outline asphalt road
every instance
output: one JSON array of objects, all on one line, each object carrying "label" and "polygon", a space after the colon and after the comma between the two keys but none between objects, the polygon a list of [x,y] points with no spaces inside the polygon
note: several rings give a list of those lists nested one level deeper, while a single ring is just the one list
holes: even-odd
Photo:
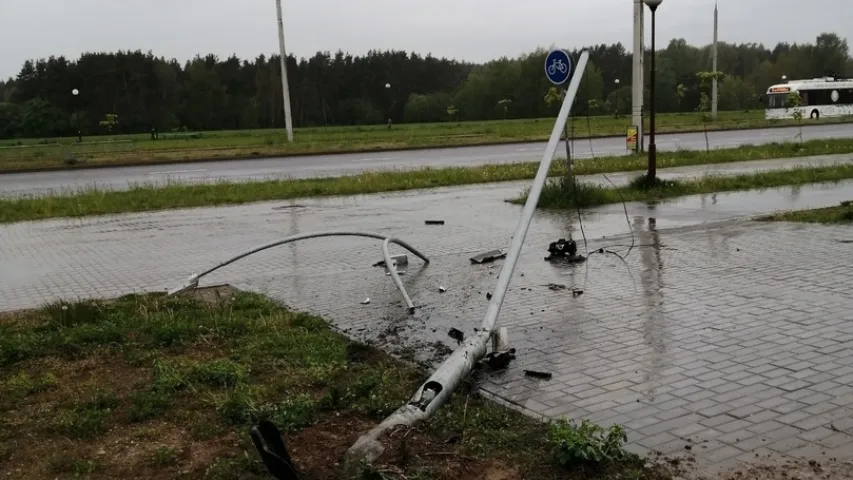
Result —
[{"label": "asphalt road", "polygon": [[[52,192],[95,186],[106,189],[125,189],[134,184],[190,183],[224,181],[240,181],[269,178],[303,178],[347,175],[369,170],[401,170],[431,166],[437,167],[466,166],[540,160],[544,151],[545,141],[524,144],[455,148],[379,153],[344,154],[233,161],[215,161],[199,163],[61,171],[0,175],[0,196],[42,195]],[[792,141],[799,132],[797,126],[771,129],[711,132],[707,136],[711,148],[729,148],[742,145]],[[624,138],[603,138],[591,140],[576,140],[573,155],[577,158],[626,154]],[[701,133],[657,135],[658,150],[674,150],[679,149],[700,150],[706,147],[705,135]],[[853,136],[853,124],[803,126],[804,140]],[[562,146],[558,151],[558,157],[563,151]]]}]

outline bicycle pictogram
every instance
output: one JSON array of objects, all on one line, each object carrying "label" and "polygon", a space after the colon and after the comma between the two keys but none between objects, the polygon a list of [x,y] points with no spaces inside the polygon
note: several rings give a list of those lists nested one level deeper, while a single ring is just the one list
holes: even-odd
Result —
[{"label": "bicycle pictogram", "polygon": [[554,59],[551,64],[548,68],[548,72],[551,76],[557,73],[557,71],[564,74],[568,71],[568,66],[560,59]]}]

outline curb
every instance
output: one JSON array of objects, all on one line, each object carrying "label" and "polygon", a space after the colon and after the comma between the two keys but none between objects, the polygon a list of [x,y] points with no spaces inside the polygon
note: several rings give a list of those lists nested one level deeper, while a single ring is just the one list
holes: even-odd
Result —
[{"label": "curb", "polygon": [[[394,152],[470,148],[535,143],[547,141],[546,137],[540,140],[534,139],[498,141],[492,141],[473,144],[442,145],[384,148],[375,148],[355,149],[343,151],[325,151],[255,155],[244,155],[196,158],[183,160],[159,160],[144,162],[123,162],[89,165],[83,164],[71,166],[64,165],[26,168],[0,169],[0,175],[11,174],[38,173],[60,171],[87,170],[152,166],[193,164],[197,163],[281,159],[296,157],[310,157],[326,155],[337,155]],[[779,126],[746,127],[738,128],[734,127],[703,130],[698,129],[679,131],[658,132],[658,136],[706,133],[762,130],[784,128],[797,128],[796,124]],[[575,141],[594,139],[602,139],[623,138],[623,134],[595,136],[574,137]],[[843,122],[832,122],[816,125],[805,125],[804,129],[830,125],[846,125],[853,124],[853,120]]]}]

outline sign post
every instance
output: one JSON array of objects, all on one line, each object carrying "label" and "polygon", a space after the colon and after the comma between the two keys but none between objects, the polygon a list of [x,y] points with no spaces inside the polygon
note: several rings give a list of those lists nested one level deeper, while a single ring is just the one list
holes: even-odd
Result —
[{"label": "sign post", "polygon": [[[567,52],[561,49],[554,49],[546,56],[545,65],[545,73],[548,80],[557,87],[559,87],[567,82],[571,76],[572,70],[572,63],[571,58]],[[573,162],[571,158],[571,153],[569,145],[568,124],[564,124],[565,145],[566,151],[568,172],[570,177],[573,175]]]},{"label": "sign post", "polygon": [[637,151],[638,145],[638,135],[639,131],[638,126],[632,125],[627,128],[627,135],[626,142],[628,152]]}]

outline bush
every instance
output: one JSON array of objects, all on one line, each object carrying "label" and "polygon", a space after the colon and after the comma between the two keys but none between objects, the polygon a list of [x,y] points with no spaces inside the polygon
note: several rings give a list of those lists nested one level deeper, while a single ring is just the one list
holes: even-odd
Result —
[{"label": "bush", "polygon": [[550,428],[548,440],[553,450],[554,458],[559,465],[567,468],[587,464],[602,464],[622,460],[631,455],[622,448],[628,437],[620,425],[605,429],[584,419],[579,426],[572,422],[567,422],[561,419]]}]

